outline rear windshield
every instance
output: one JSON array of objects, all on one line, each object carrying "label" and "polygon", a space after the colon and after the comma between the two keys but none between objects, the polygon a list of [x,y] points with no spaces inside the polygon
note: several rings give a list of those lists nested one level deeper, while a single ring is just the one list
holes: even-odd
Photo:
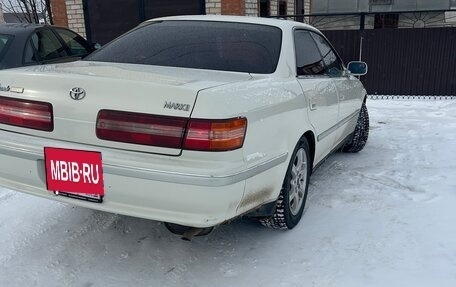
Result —
[{"label": "rear windshield", "polygon": [[281,45],[282,33],[280,29],[275,27],[262,25],[226,22],[194,21],[163,21],[149,23],[139,27],[108,44],[85,59],[87,61],[114,62],[134,64],[140,64],[229,71],[238,72],[269,74],[274,72],[278,63]]},{"label": "rear windshield", "polygon": [[13,38],[13,36],[4,34],[0,34],[0,61],[2,61],[7,51],[9,45]]}]

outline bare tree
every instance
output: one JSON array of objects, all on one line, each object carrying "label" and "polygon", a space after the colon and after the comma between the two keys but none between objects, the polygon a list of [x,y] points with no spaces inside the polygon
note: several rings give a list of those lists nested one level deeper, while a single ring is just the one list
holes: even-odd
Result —
[{"label": "bare tree", "polygon": [[0,2],[4,12],[13,14],[20,22],[33,23],[40,23],[40,19],[46,23],[53,24],[51,8],[50,0],[0,0]]}]

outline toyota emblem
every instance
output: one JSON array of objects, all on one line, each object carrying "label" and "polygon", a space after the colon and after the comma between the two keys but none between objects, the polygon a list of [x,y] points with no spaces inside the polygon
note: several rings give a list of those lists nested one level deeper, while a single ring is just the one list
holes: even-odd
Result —
[{"label": "toyota emblem", "polygon": [[70,97],[74,100],[83,100],[81,99],[85,98],[86,94],[85,90],[81,88],[72,88],[70,91]]}]

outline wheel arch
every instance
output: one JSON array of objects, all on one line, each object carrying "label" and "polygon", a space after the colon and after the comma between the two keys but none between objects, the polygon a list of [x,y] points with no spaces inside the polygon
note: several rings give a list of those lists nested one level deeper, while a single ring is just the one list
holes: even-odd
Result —
[{"label": "wheel arch", "polygon": [[310,130],[308,130],[302,135],[301,139],[305,138],[307,140],[309,147],[310,150],[309,150],[312,167],[313,167],[315,155],[316,144],[315,137],[314,133]]}]

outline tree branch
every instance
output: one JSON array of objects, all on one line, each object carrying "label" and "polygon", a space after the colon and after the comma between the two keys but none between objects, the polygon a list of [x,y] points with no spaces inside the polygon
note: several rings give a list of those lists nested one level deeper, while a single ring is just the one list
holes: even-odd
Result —
[{"label": "tree branch", "polygon": [[46,24],[47,23],[53,24],[51,5],[50,0],[0,0],[4,11],[11,14],[21,22],[35,23],[39,23],[42,16]]}]

